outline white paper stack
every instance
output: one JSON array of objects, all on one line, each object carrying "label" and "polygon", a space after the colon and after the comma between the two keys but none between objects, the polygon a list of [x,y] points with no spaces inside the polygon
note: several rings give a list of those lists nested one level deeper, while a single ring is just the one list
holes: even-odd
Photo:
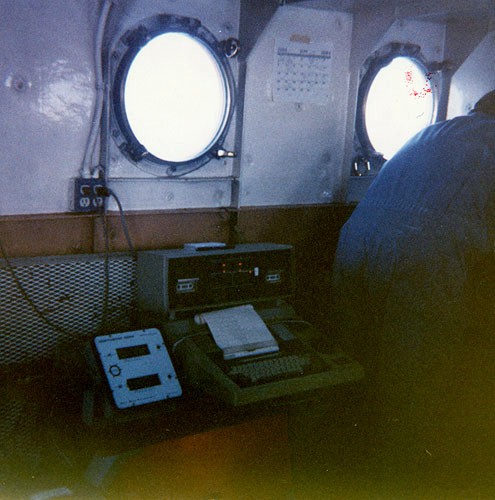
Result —
[{"label": "white paper stack", "polygon": [[223,352],[225,360],[279,351],[279,347],[275,339],[265,324],[252,305],[249,304],[236,307],[220,310],[202,313],[196,316],[195,319],[198,324],[207,324],[217,345]]}]

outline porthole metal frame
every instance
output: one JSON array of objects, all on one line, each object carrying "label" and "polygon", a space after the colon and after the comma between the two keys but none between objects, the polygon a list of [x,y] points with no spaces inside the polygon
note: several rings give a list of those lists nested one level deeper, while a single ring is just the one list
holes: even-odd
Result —
[{"label": "porthole metal frame", "polygon": [[[394,42],[386,45],[372,54],[365,62],[362,69],[362,75],[359,86],[356,112],[355,131],[355,155],[352,161],[352,175],[361,177],[378,171],[386,160],[381,152],[376,151],[370,139],[366,126],[366,108],[369,92],[377,74],[395,59],[401,57],[408,58],[425,70],[425,75],[437,73],[438,69],[435,64],[427,62],[421,53],[421,48],[417,45]],[[438,97],[432,86],[433,107],[432,124],[436,120],[438,109]],[[366,169],[356,168],[364,164],[366,165]]]},{"label": "porthole metal frame", "polygon": [[[152,174],[159,176],[180,176],[198,169],[213,159],[234,156],[226,153],[223,143],[231,123],[236,101],[236,92],[234,78],[229,59],[237,55],[239,50],[239,42],[233,38],[220,41],[195,18],[161,14],[143,20],[135,27],[127,31],[120,39],[111,54],[110,80],[111,106],[111,135],[120,151],[135,165]],[[210,145],[196,158],[178,162],[161,159],[146,150],[136,137],[126,116],[124,98],[126,79],[133,60],[144,46],[154,38],[165,33],[180,33],[188,35],[204,45],[216,61],[222,74],[226,99],[226,109],[221,126]]]}]

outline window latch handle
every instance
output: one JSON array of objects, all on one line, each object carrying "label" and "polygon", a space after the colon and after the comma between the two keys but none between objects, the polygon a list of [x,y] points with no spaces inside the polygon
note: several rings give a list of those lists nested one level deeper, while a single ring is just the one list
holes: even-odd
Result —
[{"label": "window latch handle", "polygon": [[236,153],[233,151],[228,151],[223,149],[219,149],[215,151],[214,150],[214,154],[217,159],[226,158],[232,158],[236,157]]}]

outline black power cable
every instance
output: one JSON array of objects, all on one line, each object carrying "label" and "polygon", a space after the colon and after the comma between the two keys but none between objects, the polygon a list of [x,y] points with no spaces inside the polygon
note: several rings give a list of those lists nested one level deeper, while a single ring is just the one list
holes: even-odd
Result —
[{"label": "black power cable", "polygon": [[96,195],[103,197],[112,197],[115,201],[118,207],[122,227],[131,256],[134,258],[136,257],[136,253],[131,239],[125,217],[125,214],[121,203],[118,197],[113,190],[107,187],[100,187],[96,189]]},{"label": "black power cable", "polygon": [[[107,214],[105,204],[103,204],[100,214],[101,215],[104,235],[105,247],[105,272],[104,304],[103,307],[102,316],[98,333],[102,333],[104,332],[108,316],[108,307],[110,283],[109,272],[109,259],[110,251],[109,234],[107,220]],[[96,195],[103,197],[112,197],[118,206],[121,223],[131,257],[135,262],[137,255],[131,239],[122,205],[118,197],[113,190],[107,187],[100,187],[96,189]],[[137,307],[135,303],[130,309],[135,311]],[[132,323],[134,320],[130,319]]]}]

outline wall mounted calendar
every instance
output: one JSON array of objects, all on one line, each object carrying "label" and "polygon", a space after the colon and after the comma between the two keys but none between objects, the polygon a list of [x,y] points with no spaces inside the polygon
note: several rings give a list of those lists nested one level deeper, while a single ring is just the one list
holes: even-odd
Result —
[{"label": "wall mounted calendar", "polygon": [[318,43],[306,43],[278,40],[275,43],[273,86],[273,99],[280,102],[284,101],[302,103],[324,104],[328,103],[330,96],[331,60],[331,49],[328,44]]}]

